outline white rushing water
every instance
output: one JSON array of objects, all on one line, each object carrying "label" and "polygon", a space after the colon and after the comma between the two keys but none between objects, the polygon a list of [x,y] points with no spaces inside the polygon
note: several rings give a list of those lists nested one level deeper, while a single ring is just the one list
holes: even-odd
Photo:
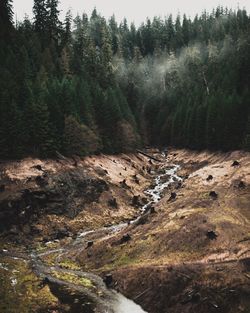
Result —
[{"label": "white rushing water", "polygon": [[141,308],[141,307],[131,300],[128,299],[121,294],[117,293],[116,298],[117,301],[116,301],[114,305],[114,309],[115,313],[148,313]]},{"label": "white rushing water", "polygon": [[[142,207],[142,214],[144,214],[151,205],[156,204],[162,198],[163,192],[171,183],[177,182],[181,182],[182,178],[177,175],[177,172],[180,167],[179,165],[172,164],[167,167],[162,174],[158,175],[154,180],[154,186],[151,188],[145,191],[145,194],[149,195],[151,199],[147,204]],[[120,293],[113,291],[114,297],[114,302],[112,308],[115,313],[148,313],[133,301],[128,299]],[[106,232],[106,235],[103,236],[102,239],[111,236],[116,233],[127,227],[129,225],[126,223],[119,223],[121,224],[114,225],[107,227],[103,227],[99,229],[86,231],[81,233],[75,243],[76,244],[84,238],[90,234],[101,232],[101,234]],[[130,224],[136,223],[140,219],[142,215],[133,220]]]},{"label": "white rushing water", "polygon": [[[178,170],[181,167],[178,165],[169,165],[167,169],[165,169],[164,173],[160,175],[158,175],[155,179],[155,185],[152,189],[148,189],[145,193],[150,196],[151,196],[152,200],[150,203],[156,203],[161,199],[162,195],[162,193],[166,187],[167,188],[171,183],[173,183],[177,181],[182,181],[182,179],[176,174]],[[165,182],[161,182],[164,177],[168,177],[168,178]],[[144,206],[145,207],[146,207],[150,204],[149,203]]]},{"label": "white rushing water", "polygon": [[[159,202],[162,197],[162,194],[165,188],[166,188],[172,183],[177,182],[181,182],[182,178],[177,175],[177,172],[180,167],[179,165],[171,165],[166,169],[165,169],[163,174],[159,175],[155,178],[155,182],[154,187],[144,192],[150,196],[152,200],[142,207],[142,211],[146,211],[149,205]],[[148,313],[141,308],[141,307],[131,300],[128,299],[121,294],[117,294],[116,299],[117,297],[117,302],[115,303],[114,308],[115,313]],[[116,226],[118,230],[122,229],[124,224],[121,224]],[[130,223],[135,223],[140,217],[137,218]],[[165,181],[164,178],[168,178]]]}]

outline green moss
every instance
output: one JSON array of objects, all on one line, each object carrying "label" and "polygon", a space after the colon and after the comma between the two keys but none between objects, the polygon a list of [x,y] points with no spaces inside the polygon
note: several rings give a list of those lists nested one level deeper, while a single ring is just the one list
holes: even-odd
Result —
[{"label": "green moss", "polygon": [[82,268],[79,265],[71,260],[67,259],[60,261],[59,264],[60,267],[72,270],[79,270]]},{"label": "green moss", "polygon": [[58,300],[52,294],[47,286],[41,287],[40,283],[41,283],[40,279],[33,273],[29,267],[28,263],[21,260],[4,257],[1,259],[0,278],[0,312],[9,313],[18,312],[25,313],[36,312],[39,310],[46,312],[48,312],[50,307],[58,305]]},{"label": "green moss", "polygon": [[81,285],[86,288],[95,288],[95,287],[90,279],[84,277],[80,277],[75,274],[71,273],[60,272],[58,271],[53,271],[51,275],[58,279],[63,280],[67,282],[72,283],[77,285]]}]

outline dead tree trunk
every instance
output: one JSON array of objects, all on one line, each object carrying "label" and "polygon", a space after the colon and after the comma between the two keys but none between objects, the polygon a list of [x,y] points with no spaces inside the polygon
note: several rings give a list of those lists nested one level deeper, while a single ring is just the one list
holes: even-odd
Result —
[{"label": "dead tree trunk", "polygon": [[149,158],[150,159],[151,159],[157,162],[162,162],[162,161],[144,152],[140,150],[136,150],[136,152],[141,154]]}]

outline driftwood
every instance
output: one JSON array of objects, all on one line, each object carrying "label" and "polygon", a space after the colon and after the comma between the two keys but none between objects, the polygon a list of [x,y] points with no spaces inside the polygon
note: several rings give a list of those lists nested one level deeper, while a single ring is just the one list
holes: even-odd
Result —
[{"label": "driftwood", "polygon": [[136,300],[145,294],[151,289],[149,288],[148,288],[133,298],[134,302]]},{"label": "driftwood", "polygon": [[69,160],[59,152],[57,151],[55,152],[58,158],[62,160]]},{"label": "driftwood", "polygon": [[162,161],[144,152],[140,150],[136,150],[136,152],[141,154],[149,158],[150,159],[151,159],[157,162],[162,162]]}]

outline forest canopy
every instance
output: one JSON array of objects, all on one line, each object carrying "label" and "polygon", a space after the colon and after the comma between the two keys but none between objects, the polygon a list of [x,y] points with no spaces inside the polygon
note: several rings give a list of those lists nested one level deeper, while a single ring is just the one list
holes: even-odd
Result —
[{"label": "forest canopy", "polygon": [[186,15],[173,18],[172,14],[163,19],[157,17],[149,19],[138,27],[124,20],[118,24],[114,15],[108,21],[94,9],[90,17],[84,14],[73,17],[69,10],[63,22],[59,18],[58,0],[34,0],[32,20],[26,16],[24,20],[13,25],[12,0],[3,0],[0,4],[0,158],[17,158],[29,155],[53,157],[57,151],[66,155],[86,155],[96,153],[118,153],[124,151],[132,151],[143,144],[217,150],[250,149],[250,17],[246,11],[239,9],[235,11],[220,6],[209,13],[205,11],[191,20]]}]

